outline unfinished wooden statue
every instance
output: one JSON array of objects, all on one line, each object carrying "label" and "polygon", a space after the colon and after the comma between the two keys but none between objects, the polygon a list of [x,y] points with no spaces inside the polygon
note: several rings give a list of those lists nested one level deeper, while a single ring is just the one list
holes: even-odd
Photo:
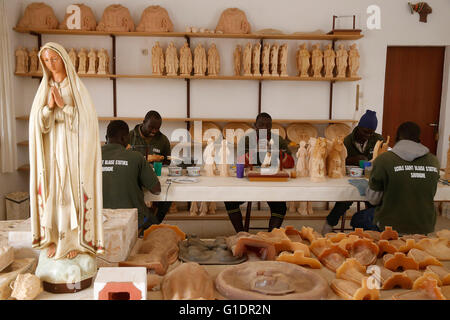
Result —
[{"label": "unfinished wooden statue", "polygon": [[279,45],[277,44],[273,44],[270,51],[270,66],[271,76],[279,76],[278,71],[278,63],[279,49]]},{"label": "unfinished wooden statue", "polygon": [[58,25],[58,21],[56,16],[52,8],[48,5],[42,2],[35,2],[28,5],[25,10],[24,14],[17,25],[18,28],[43,29],[57,29]]},{"label": "unfinished wooden statue", "polygon": [[214,214],[216,210],[216,203],[214,202],[208,202],[204,201],[200,203],[199,212],[199,216],[205,216],[208,214]]},{"label": "unfinished wooden statue", "polygon": [[296,155],[297,156],[297,160],[296,171],[297,177],[305,177],[309,176],[308,163],[308,152],[306,148],[306,142],[304,141],[300,141],[300,145]]},{"label": "unfinished wooden statue", "polygon": [[206,72],[207,65],[206,52],[204,47],[203,47],[200,42],[196,47],[194,51],[194,74],[197,76],[204,76]]},{"label": "unfinished wooden statue", "polygon": [[97,74],[109,74],[109,56],[107,52],[103,47],[98,53],[98,69]]},{"label": "unfinished wooden statue", "polygon": [[445,171],[445,178],[443,179],[450,180],[450,135],[449,137],[449,146],[447,154],[447,163]]},{"label": "unfinished wooden statue", "polygon": [[351,77],[357,77],[358,75],[357,73],[359,69],[360,65],[360,55],[358,49],[356,48],[356,44],[352,44],[348,53],[349,75]]},{"label": "unfinished wooden statue", "polygon": [[253,75],[256,76],[261,76],[260,69],[261,48],[261,45],[262,44],[258,43],[253,46],[252,60],[252,67]]},{"label": "unfinished wooden statue", "polygon": [[18,274],[15,280],[11,285],[13,289],[12,294],[11,292],[11,297],[17,300],[32,300],[36,298],[43,290],[40,278],[30,273],[25,274]]},{"label": "unfinished wooden statue", "polygon": [[262,71],[262,75],[265,76],[270,76],[270,45],[267,43],[265,43],[263,47],[261,57]]},{"label": "unfinished wooden statue", "polygon": [[309,72],[310,64],[310,59],[311,55],[309,51],[306,47],[306,43],[302,43],[304,44],[301,44],[298,51],[297,52],[297,67],[299,74],[300,77],[309,77],[308,70]]},{"label": "unfinished wooden statue", "polygon": [[215,146],[214,139],[209,137],[208,142],[203,154],[205,175],[208,176],[215,176],[216,165],[215,162]]},{"label": "unfinished wooden statue", "polygon": [[192,201],[189,209],[190,213],[190,216],[197,216],[199,212],[199,207],[196,201]]},{"label": "unfinished wooden statue", "polygon": [[208,50],[208,67],[207,65],[208,76],[217,76],[220,72],[220,57],[217,49],[215,44],[213,42]]},{"label": "unfinished wooden statue", "polygon": [[180,75],[184,76],[188,76],[191,74],[193,66],[192,55],[189,45],[186,41],[183,46],[180,50]]},{"label": "unfinished wooden statue", "polygon": [[372,163],[378,156],[387,151],[388,151],[389,145],[390,136],[388,136],[386,141],[385,143],[381,140],[377,141],[374,148],[373,155],[372,160],[371,158]]},{"label": "unfinished wooden statue", "polygon": [[219,166],[220,176],[223,177],[228,177],[229,175],[229,166],[227,162],[230,152],[227,145],[227,140],[223,139],[221,143],[221,147],[218,154],[219,159],[218,168]]},{"label": "unfinished wooden statue", "polygon": [[347,151],[342,138],[334,138],[331,150],[328,155],[327,160],[327,166],[328,176],[331,178],[342,178],[345,176],[346,172],[345,164],[345,160],[347,156]]},{"label": "unfinished wooden statue", "polygon": [[346,76],[346,72],[348,64],[348,54],[347,50],[344,49],[344,45],[340,44],[337,51],[336,52],[336,62],[337,74],[337,78],[345,78]]},{"label": "unfinished wooden statue", "polygon": [[167,75],[171,75],[173,76],[178,74],[179,62],[177,50],[173,42],[170,42],[170,43],[165,53],[165,64]]},{"label": "unfinished wooden statue", "polygon": [[242,49],[240,45],[237,45],[234,51],[233,55],[234,71],[234,75],[236,76],[240,76],[241,70],[241,59]]},{"label": "unfinished wooden statue", "polygon": [[116,32],[131,32],[135,30],[134,22],[128,9],[120,4],[115,4],[107,7],[104,11],[101,19],[96,29],[97,31]]},{"label": "unfinished wooden statue", "polygon": [[313,46],[311,62],[312,62],[313,77],[322,77],[323,59],[323,54],[320,48],[320,44],[314,44]]},{"label": "unfinished wooden statue", "polygon": [[95,17],[93,12],[91,8],[83,4],[71,4],[79,8],[80,16],[80,25],[76,26],[73,22],[67,20],[73,15],[73,11],[68,13],[66,12],[63,22],[59,24],[59,29],[67,30],[68,29],[74,29],[86,31],[95,31],[97,25]]},{"label": "unfinished wooden statue", "polygon": [[251,70],[252,64],[252,46],[250,42],[248,42],[245,47],[244,49],[243,58],[243,70],[244,76],[251,76],[252,74]]},{"label": "unfinished wooden statue", "polygon": [[299,201],[298,204],[297,212],[301,215],[303,216],[312,215],[314,212],[312,205],[312,202],[308,201]]},{"label": "unfinished wooden statue", "polygon": [[237,8],[229,8],[224,10],[221,15],[218,23],[215,30],[217,32],[222,32],[226,34],[246,34],[251,32],[251,28],[248,22],[246,17],[245,12]]},{"label": "unfinished wooden statue", "polygon": [[78,68],[78,56],[74,48],[71,48],[69,52],[68,52],[70,60],[76,71]]},{"label": "unfinished wooden statue", "polygon": [[29,60],[29,73],[38,73],[38,64],[39,66],[38,57],[38,50],[37,48],[33,48],[28,54]]},{"label": "unfinished wooden statue", "polygon": [[173,32],[173,24],[166,9],[158,5],[153,5],[148,7],[142,12],[141,19],[137,27],[136,26],[136,31],[141,32]]},{"label": "unfinished wooden statue", "polygon": [[311,181],[318,182],[324,181],[327,173],[326,169],[327,147],[327,143],[325,138],[318,138],[315,145],[313,150],[312,150],[310,171]]},{"label": "unfinished wooden statue", "polygon": [[288,77],[287,70],[288,51],[288,46],[285,42],[280,48],[279,61],[279,66],[280,76],[284,77]]},{"label": "unfinished wooden statue", "polygon": [[160,46],[158,41],[156,41],[154,46],[152,48],[152,74],[157,75],[163,75],[164,73],[164,67],[165,65],[164,60],[164,55],[163,50]]},{"label": "unfinished wooden statue", "polygon": [[324,51],[324,59],[325,77],[328,78],[332,78],[333,76],[333,71],[335,67],[336,63],[335,64],[336,55],[335,51],[332,49],[332,45],[330,44],[329,43]]},{"label": "unfinished wooden statue", "polygon": [[16,61],[16,65],[15,72],[18,73],[28,73],[28,66],[27,68],[28,62],[28,53],[24,50],[27,50],[23,47],[19,47],[15,52]]},{"label": "unfinished wooden statue", "polygon": [[78,64],[78,73],[81,74],[85,74],[87,70],[88,64],[87,66],[88,61],[87,60],[87,52],[85,48],[81,48],[78,54],[78,59],[79,57]]},{"label": "unfinished wooden statue", "polygon": [[97,54],[95,50],[93,49],[91,49],[88,54],[89,62],[88,74],[96,74],[97,66]]}]

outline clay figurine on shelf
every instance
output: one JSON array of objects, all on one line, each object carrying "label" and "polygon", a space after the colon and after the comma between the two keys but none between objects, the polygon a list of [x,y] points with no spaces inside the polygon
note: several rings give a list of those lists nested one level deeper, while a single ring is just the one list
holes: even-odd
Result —
[{"label": "clay figurine on shelf", "polygon": [[87,59],[88,57],[87,52],[85,48],[81,48],[79,52],[78,53],[78,59],[79,57],[78,64],[78,73],[81,74],[85,74],[87,70],[88,65],[88,61]]},{"label": "clay figurine on shelf", "polygon": [[165,64],[167,75],[169,75],[174,76],[178,74],[179,62],[177,50],[173,42],[170,42],[165,54]]},{"label": "clay figurine on shelf", "polygon": [[306,148],[306,142],[304,141],[300,141],[300,145],[296,155],[297,157],[296,174],[298,178],[303,177],[307,177],[309,176],[308,163],[308,152]]},{"label": "clay figurine on shelf", "polygon": [[301,77],[309,77],[308,71],[310,67],[310,59],[311,55],[309,51],[306,47],[306,43],[302,43],[304,44],[301,44],[298,51],[297,52],[297,63],[298,75]]},{"label": "clay figurine on shelf", "polygon": [[[76,72],[65,49],[59,44],[50,42],[44,45],[38,54],[44,70],[43,77],[31,107],[29,137],[30,169],[30,207],[32,240],[32,247],[41,250],[39,261],[35,274],[44,282],[44,291],[75,292],[90,286],[93,277],[97,271],[95,254],[104,254],[103,234],[101,154],[97,115],[89,93]],[[72,273],[75,268],[76,274]]]},{"label": "clay figurine on shelf", "polygon": [[279,56],[279,66],[280,76],[284,77],[288,77],[287,70],[288,50],[288,45],[285,43],[280,47]]},{"label": "clay figurine on shelf", "polygon": [[377,142],[375,145],[373,153],[373,156],[371,160],[373,162],[378,156],[387,151],[388,151],[389,145],[390,136],[389,135],[385,143],[381,140],[377,141]]},{"label": "clay figurine on shelf", "polygon": [[278,71],[278,61],[279,49],[279,45],[277,44],[273,44],[270,51],[270,66],[271,76],[279,76]]},{"label": "clay figurine on shelf", "polygon": [[252,61],[252,67],[253,75],[256,76],[261,76],[260,69],[260,65],[261,49],[261,45],[262,44],[258,43],[253,46]]},{"label": "clay figurine on shelf", "polygon": [[141,19],[137,27],[136,26],[136,31],[141,32],[173,32],[173,24],[166,9],[158,5],[153,5],[148,7],[142,12]]},{"label": "clay figurine on shelf", "polygon": [[252,66],[252,46],[250,42],[248,42],[245,47],[244,49],[243,58],[243,75],[246,76],[252,76],[251,68]]},{"label": "clay figurine on shelf", "polygon": [[445,171],[445,175],[444,179],[449,180],[450,180],[450,135],[449,137],[449,148],[447,154],[447,165]]},{"label": "clay figurine on shelf", "polygon": [[[59,24],[59,29],[67,30],[68,29],[74,30],[74,29],[78,30],[89,31],[95,31],[97,25],[95,17],[93,12],[91,8],[83,4],[71,4],[79,8],[80,16],[79,21],[72,17],[74,12],[73,10],[70,12],[66,12],[63,22]],[[79,25],[75,25],[78,21]]]},{"label": "clay figurine on shelf", "polygon": [[78,56],[74,48],[71,48],[68,53],[72,64],[74,66],[75,70],[78,70]]},{"label": "clay figurine on shelf", "polygon": [[240,45],[237,45],[234,51],[233,55],[234,73],[235,76],[240,76],[241,70],[241,59],[242,49]]},{"label": "clay figurine on shelf", "polygon": [[20,47],[15,51],[16,63],[15,73],[28,73],[28,55],[25,48],[24,47]]},{"label": "clay figurine on shelf", "polygon": [[88,74],[96,74],[97,66],[97,54],[95,50],[93,49],[91,49],[88,54],[89,62]]},{"label": "clay figurine on shelf", "polygon": [[196,47],[194,51],[194,74],[197,76],[204,76],[206,72],[207,64],[206,52],[204,47],[203,47],[200,42]]},{"label": "clay figurine on shelf", "polygon": [[357,77],[358,75],[357,73],[359,69],[360,65],[360,55],[358,49],[356,48],[356,44],[352,44],[348,53],[349,77]]},{"label": "clay figurine on shelf", "polygon": [[425,2],[421,2],[414,4],[408,2],[411,12],[411,14],[415,14],[413,13],[416,12],[420,15],[420,20],[418,21],[426,23],[427,21],[427,16],[432,13],[432,8]]},{"label": "clay figurine on shelf", "polygon": [[337,78],[345,78],[346,76],[346,72],[348,64],[348,53],[346,49],[345,51],[344,45],[340,44],[337,51],[336,52],[336,62],[337,74]]},{"label": "clay figurine on shelf", "polygon": [[207,68],[208,76],[217,76],[220,72],[220,58],[219,53],[214,43],[213,42],[208,50],[208,54],[207,64],[208,64]]},{"label": "clay figurine on shelf", "polygon": [[109,74],[109,56],[107,52],[103,47],[98,53],[98,69],[97,74]]},{"label": "clay figurine on shelf", "polygon": [[328,176],[331,178],[342,178],[345,176],[346,172],[345,164],[345,160],[347,156],[347,151],[342,138],[334,138],[331,150],[328,155],[327,160],[327,166]]},{"label": "clay figurine on shelf", "polygon": [[218,23],[215,30],[217,34],[217,32],[222,32],[226,34],[246,34],[251,32],[251,28],[248,22],[246,17],[245,12],[237,8],[230,8],[223,11],[221,15]]},{"label": "clay figurine on shelf", "polygon": [[228,156],[229,158],[230,151],[228,148],[226,139],[223,139],[221,143],[221,147],[218,153],[218,158],[219,160],[218,165],[221,177],[228,177],[229,175],[229,166],[227,162]]},{"label": "clay figurine on shelf", "polygon": [[107,7],[104,11],[101,19],[96,28],[97,31],[116,32],[134,32],[135,28],[134,22],[128,9],[120,4],[115,4]]},{"label": "clay figurine on shelf", "polygon": [[327,147],[327,143],[325,138],[317,138],[317,140],[311,154],[310,163],[310,173],[311,181],[315,182],[319,182],[324,181],[327,173],[326,169]]},{"label": "clay figurine on shelf", "polygon": [[165,63],[164,62],[164,55],[163,50],[160,46],[158,41],[156,41],[154,46],[152,48],[152,74],[155,75],[163,75]]},{"label": "clay figurine on shelf", "polygon": [[208,142],[208,143],[203,153],[205,174],[207,176],[215,176],[216,165],[215,162],[215,155],[216,151],[215,148],[214,139],[209,137]]},{"label": "clay figurine on shelf", "polygon": [[181,46],[180,53],[180,75],[183,76],[187,76],[191,75],[192,69],[193,68],[192,53],[188,43],[186,41],[182,47]]},{"label": "clay figurine on shelf", "polygon": [[313,73],[313,77],[322,77],[323,59],[323,54],[320,48],[320,44],[313,44],[313,49],[311,54],[312,56],[311,60]]},{"label": "clay figurine on shelf", "polygon": [[28,5],[25,10],[24,14],[17,25],[18,28],[43,29],[57,29],[58,25],[58,21],[56,16],[52,8],[48,5],[42,2],[35,2]]},{"label": "clay figurine on shelf", "polygon": [[333,76],[333,71],[335,67],[336,63],[335,61],[336,57],[336,52],[332,49],[332,45],[330,44],[329,43],[324,51],[324,61],[325,77],[328,78],[332,78]]},{"label": "clay figurine on shelf", "polygon": [[38,67],[39,64],[38,59],[38,50],[37,48],[33,48],[28,54],[29,58],[29,73],[38,73],[39,68]]},{"label": "clay figurine on shelf", "polygon": [[262,75],[265,76],[270,76],[270,45],[267,43],[265,43],[263,47],[261,57],[262,71]]}]

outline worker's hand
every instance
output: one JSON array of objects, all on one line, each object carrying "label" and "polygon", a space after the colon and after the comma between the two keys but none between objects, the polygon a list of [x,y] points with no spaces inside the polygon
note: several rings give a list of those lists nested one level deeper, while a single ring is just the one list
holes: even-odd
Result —
[{"label": "worker's hand", "polygon": [[160,155],[147,155],[147,161],[150,162],[159,162],[163,160],[164,158],[164,156]]},{"label": "worker's hand", "polygon": [[126,147],[126,150],[130,150],[132,148],[130,144],[129,143]]}]

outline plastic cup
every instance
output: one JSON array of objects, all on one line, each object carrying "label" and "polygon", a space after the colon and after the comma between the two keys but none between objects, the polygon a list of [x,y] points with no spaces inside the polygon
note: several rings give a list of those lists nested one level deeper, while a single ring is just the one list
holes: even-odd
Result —
[{"label": "plastic cup", "polygon": [[244,164],[236,164],[236,174],[237,178],[243,178],[244,176]]},{"label": "plastic cup", "polygon": [[162,164],[162,162],[154,162],[153,165],[155,172],[157,176],[161,176]]}]

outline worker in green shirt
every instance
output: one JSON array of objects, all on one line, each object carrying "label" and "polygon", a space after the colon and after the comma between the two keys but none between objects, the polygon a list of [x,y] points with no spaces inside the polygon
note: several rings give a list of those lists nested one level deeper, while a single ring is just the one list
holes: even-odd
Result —
[{"label": "worker in green shirt", "polygon": [[427,234],[435,231],[436,213],[434,205],[434,199],[439,179],[440,164],[436,156],[430,153],[428,148],[420,143],[420,128],[415,122],[405,122],[399,126],[396,136],[396,143],[392,150],[379,155],[374,161],[366,193],[369,202],[376,207],[357,212],[352,218],[351,226],[382,231],[386,226],[390,226],[400,234]]},{"label": "worker in green shirt", "polygon": [[161,191],[161,186],[159,180],[150,164],[138,152],[125,149],[129,142],[129,127],[123,120],[115,120],[110,122],[107,128],[106,143],[102,148],[102,163],[103,203],[103,207],[112,209],[127,208],[138,208],[138,226],[139,230],[144,230],[153,224],[160,223],[156,217],[145,204],[143,188],[144,187],[154,194],[159,194]]},{"label": "worker in green shirt", "polygon": [[[383,137],[375,132],[378,122],[375,111],[367,110],[365,114],[360,119],[359,123],[349,135],[345,137],[344,142],[347,152],[346,165],[359,166],[359,161],[361,160],[368,161],[372,159],[374,147],[379,140],[384,141]],[[338,201],[328,215],[322,229],[322,234],[325,235],[325,234],[333,231],[333,227],[337,225],[340,219],[350,207],[354,203],[351,201]],[[371,207],[370,203],[366,202],[366,207]]]},{"label": "worker in green shirt", "polygon": [[[130,137],[130,145],[132,150],[139,151],[150,163],[157,162],[162,162],[164,166],[170,164],[169,156],[171,155],[171,148],[169,139],[160,130],[162,123],[161,115],[157,111],[151,110],[145,116],[143,123],[136,125],[134,129],[129,133]],[[154,203],[156,211],[156,215],[160,224],[162,222],[170,208],[172,202],[162,201]]]}]

